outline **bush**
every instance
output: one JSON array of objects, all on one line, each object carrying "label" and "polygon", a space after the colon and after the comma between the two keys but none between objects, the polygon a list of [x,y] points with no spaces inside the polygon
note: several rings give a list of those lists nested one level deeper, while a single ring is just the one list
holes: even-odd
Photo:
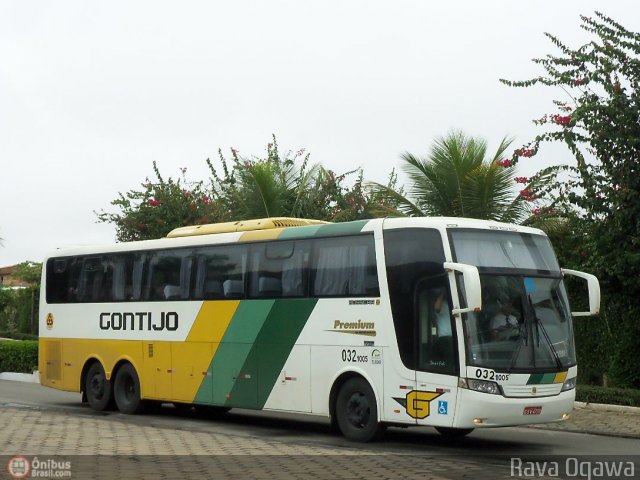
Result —
[{"label": "bush", "polygon": [[577,385],[576,400],[581,402],[592,403],[609,404],[640,407],[640,390],[635,389],[619,388],[603,387],[584,385]]},{"label": "bush", "polygon": [[38,341],[38,335],[23,333],[4,331],[0,331],[0,338],[12,339],[17,340],[31,340]]},{"label": "bush", "polygon": [[7,372],[30,373],[37,369],[38,361],[38,341],[25,340],[27,341],[0,341],[0,372]]}]

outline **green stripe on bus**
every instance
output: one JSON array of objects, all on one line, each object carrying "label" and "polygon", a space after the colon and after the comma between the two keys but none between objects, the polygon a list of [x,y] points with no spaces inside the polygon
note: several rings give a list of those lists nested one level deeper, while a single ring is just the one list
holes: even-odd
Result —
[{"label": "green stripe on bus", "polygon": [[316,304],[318,299],[284,299],[276,301],[261,329],[241,370],[246,371],[257,371],[257,385],[253,384],[242,379],[236,381],[227,405],[240,406],[262,409],[278,379],[299,335],[304,327]]},{"label": "green stripe on bus", "polygon": [[318,230],[315,236],[334,235],[346,235],[359,233],[370,220],[360,220],[349,222],[339,223],[322,225]]},{"label": "green stripe on bus", "polygon": [[540,384],[544,374],[531,374],[529,380],[527,381],[527,385],[536,384]]},{"label": "green stripe on bus", "polygon": [[[208,369],[208,373],[196,395],[194,401],[200,403],[221,405],[226,403],[235,383],[240,378],[251,381],[252,372],[242,371],[244,365],[258,334],[274,304],[275,300],[256,300],[252,301],[241,301],[225,333]],[[255,381],[257,372],[253,372],[253,381]]]},{"label": "green stripe on bus", "polygon": [[553,384],[557,373],[547,373],[545,374],[531,374],[529,380],[527,381],[527,385],[546,384]]},{"label": "green stripe on bus", "polygon": [[285,228],[277,238],[282,239],[303,238],[317,236],[330,236],[347,235],[360,233],[369,220],[361,220],[349,222],[320,225],[296,227]]},{"label": "green stripe on bus", "polygon": [[320,225],[315,225],[311,226],[306,226],[285,228],[277,238],[282,239],[303,238],[315,236],[317,232],[321,227]]}]

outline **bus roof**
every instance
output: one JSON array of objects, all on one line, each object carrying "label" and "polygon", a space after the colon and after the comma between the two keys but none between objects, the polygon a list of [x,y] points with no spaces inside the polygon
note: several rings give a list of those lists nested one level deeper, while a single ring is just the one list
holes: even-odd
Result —
[{"label": "bus roof", "polygon": [[382,218],[339,223],[333,223],[316,220],[275,217],[271,218],[197,226],[181,227],[170,232],[166,238],[98,245],[77,245],[53,250],[48,257],[83,255],[95,253],[138,251],[149,249],[227,244],[248,241],[256,241],[315,236],[331,236],[355,234],[370,231],[381,225],[385,229],[410,228],[421,227],[442,230],[460,228],[518,232],[545,235],[541,230],[524,226],[484,220],[455,217],[406,217]]},{"label": "bus roof", "polygon": [[303,219],[287,217],[269,217],[271,218],[254,219],[242,221],[229,222],[182,227],[172,230],[166,237],[171,238],[191,236],[247,231],[264,230],[279,228],[327,224],[331,222],[309,219]]}]

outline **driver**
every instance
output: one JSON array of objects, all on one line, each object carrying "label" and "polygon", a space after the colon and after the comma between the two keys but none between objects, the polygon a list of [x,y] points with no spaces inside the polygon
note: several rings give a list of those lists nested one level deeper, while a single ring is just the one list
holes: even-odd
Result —
[{"label": "driver", "polygon": [[492,338],[502,340],[512,339],[517,337],[519,333],[519,322],[517,314],[513,308],[513,303],[512,299],[504,295],[503,297],[496,300],[500,308],[498,313],[491,319],[490,328]]}]

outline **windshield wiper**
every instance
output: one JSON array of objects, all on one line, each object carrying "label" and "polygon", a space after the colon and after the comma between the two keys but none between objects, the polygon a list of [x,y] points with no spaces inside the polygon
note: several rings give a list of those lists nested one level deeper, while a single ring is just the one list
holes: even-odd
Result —
[{"label": "windshield wiper", "polygon": [[542,331],[543,335],[549,346],[557,366],[559,370],[563,370],[563,366],[559,356],[543,324],[536,314],[530,295],[527,296],[536,326],[537,338],[538,342],[538,348],[540,345],[539,336],[539,332]]},{"label": "windshield wiper", "polygon": [[520,335],[520,339],[517,348],[512,355],[511,362],[507,372],[506,373],[510,374],[515,366],[516,361],[518,357],[523,344],[528,345],[528,334],[525,327],[524,329],[522,324],[520,326],[520,332],[524,331],[525,335]]}]

